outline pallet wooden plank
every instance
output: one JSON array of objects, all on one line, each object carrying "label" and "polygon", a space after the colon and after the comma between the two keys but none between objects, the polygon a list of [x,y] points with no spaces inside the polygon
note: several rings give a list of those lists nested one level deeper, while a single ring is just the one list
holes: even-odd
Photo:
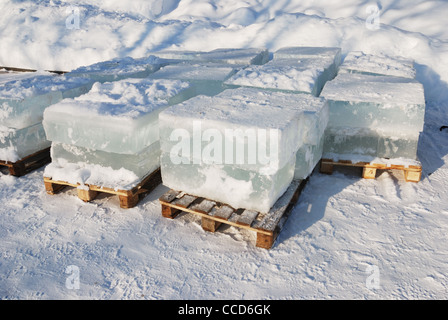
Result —
[{"label": "pallet wooden plank", "polygon": [[172,204],[183,208],[188,208],[189,205],[194,202],[197,198],[197,197],[190,195],[186,194],[181,197],[182,198],[176,198],[173,202],[172,200]]},{"label": "pallet wooden plank", "polygon": [[259,213],[258,211],[250,210],[244,210],[242,214],[239,217],[236,223],[241,225],[245,225],[250,226],[254,220],[255,220]]},{"label": "pallet wooden plank", "polygon": [[174,190],[171,189],[168,191],[159,198],[160,201],[163,202],[169,203],[173,201],[173,200],[182,192]]},{"label": "pallet wooden plank", "polygon": [[216,204],[216,202],[208,200],[209,199],[203,199],[199,202],[194,204],[189,208],[192,210],[202,213],[207,213],[211,211],[212,209]]},{"label": "pallet wooden plank", "polygon": [[232,207],[225,205],[220,205],[222,206],[214,207],[212,210],[210,214],[210,216],[212,216],[220,218],[226,220],[228,220],[231,215],[233,214],[234,210]]}]

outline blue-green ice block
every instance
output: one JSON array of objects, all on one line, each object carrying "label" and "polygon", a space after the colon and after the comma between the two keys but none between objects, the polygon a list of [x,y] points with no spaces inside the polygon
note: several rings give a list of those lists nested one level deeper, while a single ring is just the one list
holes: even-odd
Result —
[{"label": "blue-green ice block", "polygon": [[0,126],[0,160],[6,161],[15,162],[44,149],[50,147],[51,142],[47,140],[44,129],[41,123],[39,123],[29,127],[18,129],[11,128]]},{"label": "blue-green ice block", "polygon": [[224,83],[239,86],[262,88],[270,90],[276,90],[305,93],[318,96],[326,82],[335,77],[340,58],[340,50],[333,51],[326,54],[311,54],[298,57],[287,55],[279,58],[275,58],[264,65],[258,66],[250,66],[241,70]]},{"label": "blue-green ice block", "polygon": [[50,141],[121,154],[135,154],[155,142],[159,140],[158,114],[165,108],[190,98],[192,94],[189,83],[176,80],[127,79],[118,81],[103,83],[96,83],[88,93],[74,99],[65,99],[59,103],[51,106],[45,110],[43,123],[47,136]]},{"label": "blue-green ice block", "polygon": [[87,78],[95,82],[102,82],[100,83],[115,81],[130,78],[145,78],[167,63],[154,56],[148,56],[150,57],[139,58],[135,59],[131,57],[117,58],[111,60],[100,62],[87,66],[83,66],[71,71],[66,74],[67,77],[80,77]]},{"label": "blue-green ice block", "polygon": [[382,136],[373,130],[362,128],[328,128],[325,134],[324,150],[324,154],[347,155],[353,155],[368,156],[374,158],[387,158],[391,159],[402,158],[417,160],[417,153],[419,137],[420,133],[410,136]]},{"label": "blue-green ice block", "polygon": [[329,101],[330,117],[328,127],[339,127],[370,128],[384,136],[414,136],[423,130],[425,110],[424,90],[422,84],[412,79],[384,76],[376,76],[344,73],[339,75],[333,80],[327,83],[320,95]]},{"label": "blue-green ice block", "polygon": [[160,167],[160,146],[159,142],[155,142],[138,153],[134,154],[127,154],[113,153],[85,148],[76,146],[59,143],[52,143],[51,150],[51,154],[53,166],[55,163],[61,167],[66,167],[68,162],[69,163],[79,166],[79,168],[83,168],[95,165],[116,170],[125,169],[134,173],[139,178],[143,178],[155,170]]},{"label": "blue-green ice block", "polygon": [[65,98],[72,98],[86,93],[92,87],[92,81],[82,78],[69,78],[65,76],[37,72],[35,75],[24,78],[3,83],[0,86],[0,124],[17,129],[28,127],[42,121],[44,111],[47,107],[60,101]]}]

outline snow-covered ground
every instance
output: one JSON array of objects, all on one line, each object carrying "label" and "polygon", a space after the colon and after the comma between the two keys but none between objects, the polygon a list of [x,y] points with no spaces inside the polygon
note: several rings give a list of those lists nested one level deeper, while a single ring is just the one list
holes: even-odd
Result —
[{"label": "snow-covered ground", "polygon": [[[419,154],[424,173],[419,184],[405,183],[401,172],[384,172],[375,180],[362,180],[355,170],[338,170],[331,176],[314,173],[272,250],[257,249],[253,243],[255,234],[228,226],[215,234],[203,232],[197,217],[184,214],[172,221],[162,218],[158,199],[168,188],[160,186],[133,209],[120,209],[117,197],[101,195],[91,203],[83,203],[70,188],[55,196],[46,195],[43,184],[43,168],[19,179],[2,173],[0,179],[0,299],[244,299],[448,299],[448,186],[448,131],[438,129],[448,123],[448,29],[445,15],[448,9],[447,1],[399,0],[355,1],[304,1],[234,0],[98,1],[70,0],[14,1],[0,0],[0,65],[51,70],[66,70],[117,57],[131,56],[137,58],[159,49],[209,50],[228,47],[264,47],[272,51],[287,46],[339,46],[344,54],[352,50],[401,56],[415,60],[418,80],[424,84],[427,103],[425,123]],[[79,287],[67,280],[76,278],[79,270]]]}]

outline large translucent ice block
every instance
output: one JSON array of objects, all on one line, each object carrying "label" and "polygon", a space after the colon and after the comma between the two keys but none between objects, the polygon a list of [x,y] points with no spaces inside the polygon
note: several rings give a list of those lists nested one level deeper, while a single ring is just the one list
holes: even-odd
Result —
[{"label": "large translucent ice block", "polygon": [[161,112],[159,116],[161,150],[172,155],[173,162],[179,162],[181,158],[186,158],[199,163],[211,163],[230,164],[243,168],[266,173],[273,172],[284,166],[296,152],[301,144],[300,133],[298,128],[300,115],[297,111],[278,106],[267,105],[255,102],[217,97],[198,96],[178,105],[170,107]]},{"label": "large translucent ice block", "polygon": [[88,66],[82,66],[66,74],[69,77],[81,77],[88,78],[96,82],[102,82],[100,83],[115,81],[130,78],[145,78],[152,73],[158,70],[165,62],[154,56],[135,59],[130,57],[118,58],[93,64]]},{"label": "large translucent ice block", "polygon": [[167,107],[180,102],[191,97],[190,87],[187,83],[176,80],[128,79],[104,84],[96,83],[89,93],[74,99],[66,99],[46,109],[43,122],[47,136],[49,140],[108,152],[127,154],[135,154],[151,144],[159,140],[158,113]]},{"label": "large translucent ice block", "polygon": [[414,134],[423,130],[425,109],[424,87],[415,80],[383,76],[372,76],[356,74],[340,74],[334,80],[327,83],[321,95],[329,101],[330,113],[329,127],[358,127],[371,128],[385,135]]},{"label": "large translucent ice block", "polygon": [[348,53],[340,67],[340,73],[358,73],[372,75],[383,75],[401,77],[413,79],[416,75],[416,72],[413,60],[400,57],[392,57],[384,55],[376,55],[368,54],[358,51]]},{"label": "large translucent ice block", "polygon": [[393,159],[398,158],[417,159],[417,151],[420,132],[418,132],[410,136],[403,135],[389,136],[384,136],[373,130],[364,128],[352,128],[340,127],[338,128],[328,128],[325,134],[324,151],[325,154],[347,155],[358,155]]},{"label": "large translucent ice block", "polygon": [[294,179],[305,179],[310,176],[314,169],[322,158],[323,153],[324,141],[324,136],[320,136],[322,137],[317,145],[313,145],[305,144],[297,151],[296,156],[295,168],[294,175]]},{"label": "large translucent ice block", "polygon": [[138,153],[136,154],[123,154],[106,152],[70,145],[58,143],[52,143],[51,152],[52,162],[61,167],[64,167],[65,163],[77,164],[81,168],[94,165],[109,168],[116,170],[124,169],[133,172],[137,177],[142,178],[153,172],[160,167],[160,146],[159,142],[155,142]]},{"label": "large translucent ice block", "polygon": [[217,97],[237,99],[243,101],[250,101],[266,105],[277,106],[283,108],[288,108],[296,111],[300,113],[299,132],[304,144],[316,145],[320,143],[322,137],[327,126],[329,117],[329,110],[327,101],[322,98],[315,97],[311,95],[305,94],[278,92],[265,90],[254,88],[240,87],[235,89],[228,89],[219,94]]},{"label": "large translucent ice block", "polygon": [[239,65],[258,65],[265,64],[269,59],[269,53],[267,49],[259,48],[254,48],[232,49],[222,48],[200,54],[200,59],[205,61],[212,62],[218,62]]},{"label": "large translucent ice block", "polygon": [[314,58],[321,57],[325,58],[329,57],[335,61],[338,66],[341,61],[341,49],[337,47],[284,47],[274,52],[273,59],[295,59]]},{"label": "large translucent ice block", "polygon": [[92,81],[81,78],[68,78],[64,76],[36,73],[35,76],[7,82],[0,85],[0,123],[9,127],[20,128],[24,128],[42,121],[43,115],[45,108],[60,101],[64,98],[75,97],[87,92],[92,87]]},{"label": "large translucent ice block", "polygon": [[50,147],[51,142],[47,140],[44,129],[41,123],[29,127],[18,129],[11,128],[0,126],[0,160],[6,161],[15,162],[44,149]]},{"label": "large translucent ice block", "polygon": [[326,82],[335,77],[337,67],[333,58],[329,57],[319,57],[315,58],[289,59],[275,59],[261,66],[250,66],[239,71],[224,83],[228,85],[263,88],[265,89],[291,91],[311,94],[318,96]]},{"label": "large translucent ice block", "polygon": [[229,49],[217,49],[209,52],[191,51],[182,51],[168,50],[153,52],[152,54],[160,58],[178,61],[214,62],[225,63],[229,64],[242,65],[256,64],[257,65],[266,63],[269,59],[269,53],[266,49],[258,48],[253,48],[239,49],[231,48]]},{"label": "large translucent ice block", "polygon": [[206,63],[192,63],[187,62],[183,63],[164,66],[158,71],[151,75],[150,78],[157,79],[175,79],[189,82],[194,89],[196,95],[203,95],[212,96],[217,94],[224,90],[223,82],[236,72],[238,70],[235,66],[228,64]]},{"label": "large translucent ice block", "polygon": [[286,190],[293,179],[294,171],[295,157],[291,158],[285,165],[277,171],[269,175],[261,174],[256,171],[246,170],[229,165],[198,165],[189,163],[183,164],[174,164],[171,162],[170,155],[162,152],[161,159],[161,168],[163,185],[175,190],[180,190],[193,195],[224,203],[236,209],[241,208],[263,212],[268,212],[273,205]]}]

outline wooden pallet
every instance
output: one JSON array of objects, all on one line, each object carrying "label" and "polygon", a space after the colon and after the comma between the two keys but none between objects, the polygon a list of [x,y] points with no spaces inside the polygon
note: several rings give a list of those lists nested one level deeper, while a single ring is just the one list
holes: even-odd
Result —
[{"label": "wooden pallet", "polygon": [[46,148],[46,149],[39,151],[20,160],[15,162],[3,161],[0,160],[0,166],[8,167],[10,174],[17,177],[22,176],[30,172],[43,166],[51,161],[50,152],[50,148]]},{"label": "wooden pallet", "polygon": [[290,186],[280,199],[277,201],[268,213],[261,213],[257,211],[241,209],[235,209],[227,205],[207,199],[190,195],[180,191],[170,190],[159,198],[162,208],[162,217],[173,219],[181,212],[191,213],[202,217],[202,228],[206,231],[215,232],[222,223],[237,227],[255,231],[257,235],[256,246],[261,248],[270,249],[273,245],[284,224],[298,200],[301,193],[308,180],[305,180],[293,180]]},{"label": "wooden pallet", "polygon": [[422,165],[408,165],[410,166],[399,165],[379,164],[364,162],[360,162],[354,163],[351,161],[343,161],[345,160],[334,161],[331,159],[325,159],[325,158],[321,160],[320,169],[320,173],[333,174],[333,167],[336,166],[357,167],[362,168],[362,177],[366,179],[376,179],[376,170],[399,170],[403,171],[406,182],[418,182],[421,180],[422,170]]},{"label": "wooden pallet", "polygon": [[88,202],[92,201],[100,193],[106,193],[116,195],[118,195],[120,203],[120,207],[125,209],[135,207],[142,198],[156,188],[162,182],[160,168],[146,176],[146,177],[139,183],[134,187],[128,190],[119,190],[111,188],[93,185],[86,185],[78,183],[75,184],[63,181],[55,181],[50,178],[44,177],[44,183],[47,194],[55,195],[67,186],[75,187],[77,188],[78,196],[82,201]]}]

